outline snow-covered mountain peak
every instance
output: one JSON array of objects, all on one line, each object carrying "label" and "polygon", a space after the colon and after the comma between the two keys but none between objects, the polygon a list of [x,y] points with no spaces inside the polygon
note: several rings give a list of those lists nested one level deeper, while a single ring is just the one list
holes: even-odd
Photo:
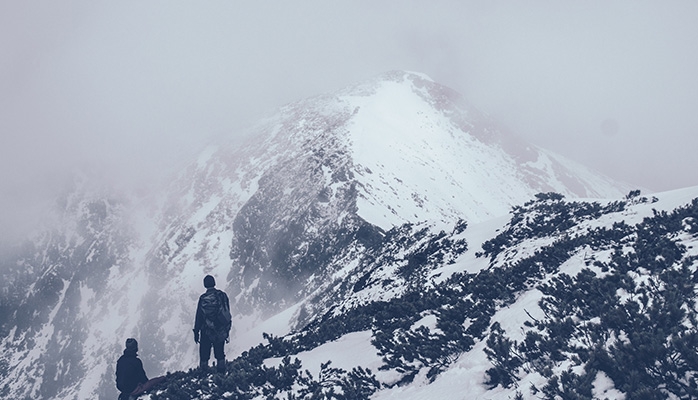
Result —
[{"label": "snow-covered mountain peak", "polygon": [[[150,375],[195,366],[197,353],[190,335],[196,298],[202,290],[201,278],[210,272],[230,297],[235,316],[234,354],[247,350],[235,340],[260,324],[263,319],[282,310],[299,310],[293,319],[300,324],[325,313],[342,297],[359,303],[398,296],[430,268],[439,268],[468,251],[466,226],[506,214],[515,206],[527,202],[540,192],[557,192],[569,198],[584,197],[620,198],[629,189],[554,154],[518,140],[463,100],[459,94],[419,73],[394,71],[342,90],[289,104],[251,129],[251,140],[210,146],[188,165],[151,204],[110,202],[75,191],[64,209],[66,224],[0,260],[7,266],[0,304],[3,355],[0,359],[0,395],[65,398],[108,397],[113,389],[113,364],[125,337],[138,337],[143,344],[143,358]],[[25,282],[35,288],[28,294],[7,282]]]},{"label": "snow-covered mountain peak", "polygon": [[[525,142],[501,128],[491,119],[468,104],[460,94],[419,72],[391,71],[336,92],[289,104],[256,128],[258,138],[253,151],[246,150],[261,172],[278,163],[296,163],[312,155],[323,168],[323,186],[331,191],[343,186],[353,185],[357,192],[358,215],[367,221],[384,229],[417,220],[452,221],[463,218],[478,222],[507,212],[512,206],[532,198],[535,193],[554,191],[569,197],[619,197],[632,188],[614,181],[566,159]],[[300,180],[285,181],[287,191]],[[337,167],[341,164],[341,173],[328,166],[332,163]]]},{"label": "snow-covered mountain peak", "polygon": [[[359,215],[368,221],[385,229],[413,220],[455,220],[461,218],[478,221],[507,213],[511,206],[531,198],[535,193],[553,191],[572,197],[617,197],[627,192],[627,187],[551,153],[539,149],[499,129],[493,121],[466,103],[459,93],[435,82],[423,74],[400,71],[392,71],[365,82],[337,92],[330,96],[322,96],[288,106],[286,116],[298,122],[294,125],[283,122],[284,128],[292,127],[289,136],[296,137],[299,131],[314,133],[316,138],[330,133],[339,139],[337,143],[346,147],[357,182]],[[321,124],[308,131],[309,121]]]}]

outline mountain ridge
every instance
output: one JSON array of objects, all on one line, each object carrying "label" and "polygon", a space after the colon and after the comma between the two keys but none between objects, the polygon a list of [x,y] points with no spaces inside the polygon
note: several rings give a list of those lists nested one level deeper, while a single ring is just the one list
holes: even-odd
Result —
[{"label": "mountain ridge", "polygon": [[[462,109],[459,94],[418,74],[394,72],[338,92],[290,104],[252,129],[256,134],[246,143],[224,143],[207,149],[145,207],[126,196],[101,196],[82,189],[68,194],[60,209],[65,222],[11,255],[3,255],[5,282],[23,282],[25,286],[2,287],[2,328],[9,333],[1,342],[6,352],[0,358],[0,394],[68,398],[111,397],[114,356],[120,353],[124,337],[136,336],[150,350],[142,356],[148,372],[156,374],[196,364],[195,344],[188,337],[203,275],[212,273],[229,295],[236,314],[234,340],[282,310],[295,307],[294,325],[316,323],[316,315],[326,315],[337,297],[356,298],[383,281],[393,297],[400,296],[427,271],[475,250],[458,241],[468,225],[499,216],[543,191],[559,190],[565,196],[597,194],[621,197],[625,187],[575,166],[566,169],[562,159],[529,145],[517,153],[514,139],[505,138],[496,125],[474,109]],[[354,303],[362,307],[392,298],[368,297]],[[564,184],[565,173],[585,184]],[[248,348],[233,344],[230,353],[239,354]]]},{"label": "mountain ridge", "polygon": [[[461,398],[466,387],[470,398],[506,399],[513,398],[619,398],[694,396],[698,368],[692,348],[698,344],[695,286],[698,282],[698,186],[645,197],[634,191],[623,199],[599,202],[568,200],[555,193],[542,194],[513,211],[496,236],[480,233],[482,244],[478,255],[480,267],[472,271],[472,253],[458,256],[454,264],[427,269],[433,277],[449,267],[452,273],[430,288],[394,297],[392,301],[372,302],[321,318],[284,336],[265,335],[268,345],[259,345],[228,365],[235,370],[235,380],[220,380],[195,373],[171,375],[172,383],[153,393],[160,398],[195,392],[234,398],[256,398],[260,396],[351,399],[360,398],[390,399]],[[260,372],[279,377],[253,382],[244,378]],[[434,248],[429,254],[437,254],[444,248]]]}]

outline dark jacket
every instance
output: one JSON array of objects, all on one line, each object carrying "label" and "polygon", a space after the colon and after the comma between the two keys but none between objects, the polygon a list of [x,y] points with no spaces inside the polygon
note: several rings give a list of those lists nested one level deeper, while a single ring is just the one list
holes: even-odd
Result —
[{"label": "dark jacket", "polygon": [[221,296],[227,308],[229,309],[229,299],[226,293],[213,287],[212,288],[208,288],[206,292],[200,296],[198,301],[195,320],[194,329],[195,332],[202,332],[202,335],[206,333],[204,328],[205,324],[205,315],[201,305],[202,301],[202,298],[213,291],[218,293],[219,296]]},{"label": "dark jacket", "polygon": [[127,348],[117,362],[116,373],[116,383],[117,389],[123,393],[128,394],[134,391],[138,384],[147,382],[148,380],[141,361],[137,356],[137,352]]}]

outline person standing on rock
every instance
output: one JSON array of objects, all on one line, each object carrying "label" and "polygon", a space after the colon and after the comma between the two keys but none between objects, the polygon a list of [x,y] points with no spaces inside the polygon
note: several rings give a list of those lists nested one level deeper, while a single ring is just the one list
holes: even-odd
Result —
[{"label": "person standing on rock", "polygon": [[193,330],[195,343],[199,343],[200,367],[203,371],[208,369],[208,363],[212,347],[216,360],[216,366],[217,372],[226,372],[224,346],[229,339],[232,321],[229,304],[229,299],[226,293],[215,288],[216,283],[213,276],[207,275],[203,281],[206,292],[199,297],[196,313],[194,328]]}]

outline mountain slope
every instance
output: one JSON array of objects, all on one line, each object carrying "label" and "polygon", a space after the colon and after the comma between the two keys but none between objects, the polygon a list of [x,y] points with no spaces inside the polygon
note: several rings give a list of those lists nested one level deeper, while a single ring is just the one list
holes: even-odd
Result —
[{"label": "mountain slope", "polygon": [[[2,355],[0,359],[0,393],[13,397],[38,396],[62,398],[107,397],[113,395],[113,365],[127,337],[138,336],[146,369],[151,376],[197,364],[195,346],[189,335],[203,275],[216,275],[219,287],[229,292],[236,315],[232,354],[240,354],[261,338],[247,339],[267,318],[287,309],[288,320],[278,334],[285,334],[288,327],[316,323],[318,315],[342,315],[345,311],[406,295],[430,268],[444,268],[463,254],[472,254],[462,237],[468,224],[485,223],[534,197],[536,193],[553,191],[569,197],[619,198],[628,188],[542,149],[518,141],[464,101],[460,95],[419,74],[396,71],[329,95],[290,104],[254,127],[247,143],[224,143],[209,148],[173,179],[167,190],[149,199],[136,199],[127,194],[94,193],[85,184],[70,191],[59,205],[63,222],[2,258]],[[383,290],[366,290],[383,284]]]},{"label": "mountain slope", "polygon": [[[505,213],[514,205],[522,203],[542,191],[552,191],[575,197],[618,197],[627,192],[627,188],[577,166],[569,168],[549,153],[530,146],[521,149],[513,145],[513,139],[496,130],[491,122],[463,102],[457,94],[417,74],[395,72],[331,95],[292,104],[259,130],[272,132],[262,146],[263,153],[252,157],[262,164],[272,156],[275,164],[268,170],[256,167],[261,172],[257,191],[240,210],[235,219],[230,281],[239,285],[245,301],[266,296],[249,292],[249,287],[269,293],[297,292],[299,287],[312,289],[307,281],[316,271],[316,266],[333,264],[326,252],[335,254],[363,235],[375,236],[375,227],[384,232],[403,223],[426,221],[453,224],[462,219],[475,223]],[[294,283],[291,287],[264,290],[257,285],[276,281],[265,274],[279,274],[284,281]],[[242,276],[235,276],[237,265]]]},{"label": "mountain slope", "polygon": [[378,81],[365,84],[342,93],[338,98],[357,114],[350,121],[348,134],[360,186],[366,189],[359,201],[359,215],[368,216],[367,220],[385,229],[410,221],[460,219],[476,222],[508,212],[510,207],[532,197],[534,193],[554,191],[572,197],[618,197],[619,185],[549,153],[523,142],[499,129],[495,123],[466,103],[460,95],[422,75],[395,72]]},{"label": "mountain slope", "polygon": [[[695,287],[698,283],[698,186],[645,198],[635,194],[618,201],[570,201],[557,194],[538,195],[537,199],[513,210],[510,221],[474,228],[472,248],[449,263],[424,267],[428,278],[421,287],[383,301],[347,305],[342,312],[328,313],[283,338],[267,336],[268,344],[258,346],[229,364],[230,378],[219,379],[197,373],[179,373],[169,376],[169,382],[153,392],[152,398],[204,398],[209,395],[237,398],[279,398],[388,399],[461,398],[486,399],[534,398],[692,398],[696,396],[698,330]],[[381,283],[363,286],[360,291],[381,292]],[[447,248],[434,247],[429,255],[442,254]],[[351,299],[338,299],[337,305],[352,303]]]}]

